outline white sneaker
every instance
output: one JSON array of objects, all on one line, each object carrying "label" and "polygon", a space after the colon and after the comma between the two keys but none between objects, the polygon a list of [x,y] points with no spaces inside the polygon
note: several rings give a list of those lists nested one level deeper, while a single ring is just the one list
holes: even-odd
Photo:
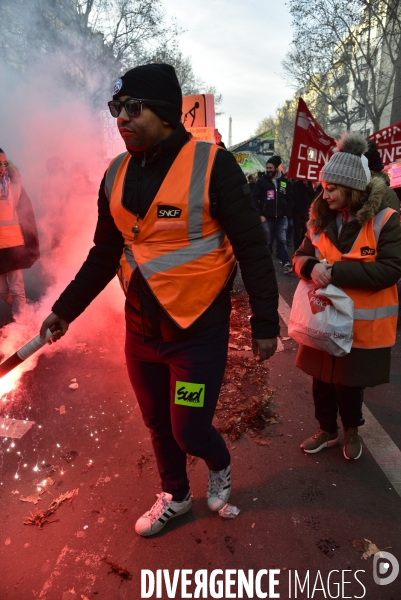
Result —
[{"label": "white sneaker", "polygon": [[284,274],[288,274],[292,272],[293,271],[292,266],[290,262],[288,262],[283,265],[283,272]]},{"label": "white sneaker", "polygon": [[209,470],[209,477],[207,493],[207,501],[209,509],[213,511],[218,511],[226,504],[229,498],[231,490],[231,471],[230,465],[221,471],[215,471]]},{"label": "white sneaker", "polygon": [[135,524],[135,532],[142,536],[149,536],[158,533],[166,524],[170,519],[176,517],[189,511],[192,505],[192,500],[189,492],[187,496],[183,501],[174,501],[172,495],[165,492],[157,494],[157,500],[150,510],[140,517]]}]

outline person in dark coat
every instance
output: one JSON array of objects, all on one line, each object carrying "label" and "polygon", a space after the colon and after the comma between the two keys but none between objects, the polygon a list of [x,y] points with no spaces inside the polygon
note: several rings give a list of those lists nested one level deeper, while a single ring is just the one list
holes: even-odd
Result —
[{"label": "person in dark coat", "polygon": [[[366,148],[366,140],[357,132],[345,136],[338,144],[339,149],[321,171],[322,193],[313,201],[307,235],[293,257],[293,268],[298,277],[314,282],[317,288],[332,284],[344,289],[355,302],[353,344],[350,354],[337,358],[324,351],[300,344],[295,365],[313,377],[313,395],[316,417],[320,426],[319,431],[301,444],[306,453],[318,452],[325,447],[334,446],[338,441],[337,414],[338,409],[344,429],[343,452],[346,459],[358,459],[363,451],[358,429],[364,422],[362,413],[363,389],[389,382],[391,347],[395,342],[398,306],[395,285],[401,274],[401,230],[397,212],[389,207],[386,200],[387,186],[381,178],[371,178],[366,158],[362,156]],[[332,255],[340,258],[330,262]]]},{"label": "person in dark coat", "polygon": [[262,177],[257,180],[252,192],[252,196],[259,213],[262,224],[264,228],[270,252],[272,252],[274,240],[276,240],[277,246],[277,257],[281,260],[284,274],[288,274],[292,272],[292,268],[287,247],[287,237],[288,221],[292,216],[292,190],[291,183],[282,173],[279,169],[282,159],[278,156],[271,156],[266,163],[266,172]]},{"label": "person in dark coat", "polygon": [[309,218],[309,210],[315,194],[312,183],[306,180],[295,180],[292,182],[293,192],[293,223],[294,229],[293,233],[294,239],[294,250],[296,250],[301,244],[307,230],[307,222]]},{"label": "person in dark coat", "polygon": [[364,154],[368,160],[368,165],[371,172],[371,176],[381,178],[385,183],[387,187],[385,199],[389,206],[395,210],[400,214],[400,201],[395,191],[390,188],[390,179],[388,175],[384,170],[384,166],[380,154],[374,141],[372,140],[367,140],[368,148],[367,152]]},{"label": "person in dark coat", "polygon": [[251,192],[251,194],[256,183],[255,176],[252,174],[248,175],[247,178],[248,182]]},{"label": "person in dark coat", "polygon": [[238,259],[252,309],[251,323],[254,354],[264,361],[275,353],[279,328],[277,286],[274,269],[258,214],[254,206],[244,174],[231,153],[212,144],[191,138],[180,121],[182,110],[182,93],[174,68],[165,64],[148,64],[133,68],[117,81],[109,108],[128,149],[112,161],[100,186],[98,202],[99,213],[93,248],[75,278],[57,300],[41,329],[41,337],[53,323],[62,329],[51,338],[56,341],[117,273],[126,296],[126,362],[129,376],[145,423],[149,430],[160,476],[162,490],[153,506],[136,521],[135,532],[142,536],[153,535],[162,529],[169,519],[189,511],[192,503],[186,466],[188,454],[203,458],[208,468],[207,504],[211,511],[218,511],[227,503],[231,489],[230,455],[224,439],[212,424],[226,365],[231,305],[230,296]]},{"label": "person in dark coat", "polygon": [[8,160],[4,151],[0,148],[0,297],[12,307],[12,319],[16,320],[23,312],[26,302],[26,297],[22,270],[31,267],[40,256],[38,236],[33,210],[29,197],[20,182],[20,175],[17,168]]},{"label": "person in dark coat", "polygon": [[[368,149],[365,155],[367,157],[372,177],[377,177],[382,179],[385,183],[387,187],[385,199],[389,206],[395,210],[400,214],[400,191],[390,188],[390,179],[388,175],[384,170],[384,166],[380,154],[374,141],[372,140],[368,140]],[[398,300],[399,304],[398,321],[398,326],[401,326],[401,278],[397,283]]]}]

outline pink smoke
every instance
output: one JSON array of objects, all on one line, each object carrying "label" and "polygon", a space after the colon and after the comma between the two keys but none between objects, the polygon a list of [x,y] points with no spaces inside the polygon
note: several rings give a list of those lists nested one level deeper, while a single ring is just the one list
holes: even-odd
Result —
[{"label": "pink smoke", "polygon": [[[100,110],[91,109],[86,102],[57,85],[50,71],[33,74],[31,79],[15,78],[1,66],[0,71],[2,86],[0,93],[0,146],[20,170],[22,183],[33,205],[40,237],[41,258],[25,275],[27,297],[32,299],[20,322],[3,327],[0,342],[5,359],[38,334],[41,323],[51,311],[51,306],[74,276],[85,259],[92,244],[97,218],[97,192],[104,172],[108,165],[103,146]],[[66,336],[56,344],[40,351],[0,381],[0,398],[17,386],[22,373],[35,367],[41,352],[52,352],[56,349],[75,349],[77,342],[85,342],[116,324],[123,326],[123,295],[115,279],[72,326]],[[52,166],[63,163],[64,173],[48,175],[48,167],[57,156]],[[109,97],[106,91],[104,99],[105,106]]]}]

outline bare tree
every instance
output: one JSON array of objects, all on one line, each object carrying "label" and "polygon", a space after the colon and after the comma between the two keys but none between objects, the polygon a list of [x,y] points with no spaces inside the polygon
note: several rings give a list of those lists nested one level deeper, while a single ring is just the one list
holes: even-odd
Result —
[{"label": "bare tree", "polygon": [[274,122],[275,132],[275,141],[274,143],[275,153],[281,156],[284,169],[288,168],[290,159],[293,141],[294,129],[295,120],[298,102],[298,98],[295,97],[291,100],[287,100],[282,107],[277,110],[277,115]]},{"label": "bare tree", "polygon": [[183,56],[178,47],[179,29],[173,19],[170,23],[165,16],[161,0],[57,0],[2,0],[2,15],[7,17],[0,20],[0,55],[6,63],[21,71],[29,71],[33,64],[38,69],[38,63],[45,65],[57,63],[56,77],[63,86],[76,88],[82,95],[89,96],[94,105],[103,101],[106,85],[109,92],[112,81],[128,68],[150,62],[163,62],[167,60],[177,68],[178,77],[185,93],[193,93],[208,86],[194,76],[190,59]]},{"label": "bare tree", "polygon": [[[206,83],[200,78],[195,75],[193,69],[190,57],[185,57],[179,49],[178,36],[168,45],[159,46],[152,54],[150,54],[144,62],[167,63],[174,66],[183,94],[188,95],[206,93],[214,94],[215,106],[218,109],[222,102],[222,95],[218,93],[215,86]],[[216,110],[216,116],[223,113]]]},{"label": "bare tree", "polygon": [[263,118],[258,124],[255,130],[254,134],[255,136],[263,133],[267,131],[272,129],[273,131],[275,128],[275,121],[274,117],[270,116]]},{"label": "bare tree", "polygon": [[298,87],[306,85],[331,106],[334,117],[331,122],[349,129],[366,114],[365,120],[370,119],[374,129],[379,129],[384,110],[391,103],[396,73],[400,67],[399,60],[401,49],[401,5],[399,0],[289,0],[289,5],[295,31],[291,49],[283,65],[285,70]]}]

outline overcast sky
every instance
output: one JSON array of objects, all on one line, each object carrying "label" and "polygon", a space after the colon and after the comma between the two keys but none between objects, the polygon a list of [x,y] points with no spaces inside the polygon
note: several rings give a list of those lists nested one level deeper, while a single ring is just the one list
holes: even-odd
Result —
[{"label": "overcast sky", "polygon": [[206,82],[215,86],[223,96],[222,109],[225,113],[217,119],[217,125],[226,144],[228,140],[228,122],[230,113],[233,119],[232,130],[232,144],[239,143],[252,135],[259,121],[263,118],[270,115],[274,116],[277,108],[287,99],[291,98],[294,92],[281,76],[282,71],[281,62],[289,48],[292,35],[290,14],[283,0],[162,0],[168,15],[175,14],[179,26],[187,31],[180,36],[180,48],[185,56],[191,56],[194,73]]}]

